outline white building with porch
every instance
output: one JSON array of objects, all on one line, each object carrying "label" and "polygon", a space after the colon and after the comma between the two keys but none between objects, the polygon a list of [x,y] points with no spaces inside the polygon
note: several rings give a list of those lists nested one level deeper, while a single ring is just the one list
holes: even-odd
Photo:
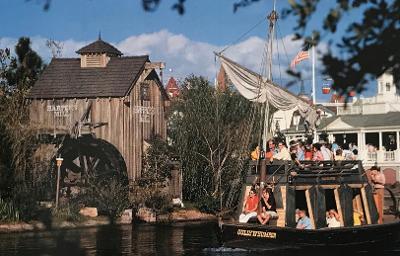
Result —
[{"label": "white building with porch", "polygon": [[[369,98],[354,98],[352,102],[346,105],[343,103],[332,103],[322,104],[331,109],[337,114],[324,115],[318,128],[318,134],[326,133],[330,143],[336,142],[340,145],[351,143],[356,144],[358,148],[358,157],[362,160],[366,168],[376,165],[380,166],[384,171],[388,183],[393,183],[400,180],[400,97],[392,76],[391,74],[383,74],[377,81],[377,95]],[[301,121],[293,112],[291,116],[285,116],[284,119],[291,120],[290,127],[282,130],[286,137],[287,141],[300,138],[305,139],[305,132]],[[282,113],[278,113],[277,117],[282,116]]]}]

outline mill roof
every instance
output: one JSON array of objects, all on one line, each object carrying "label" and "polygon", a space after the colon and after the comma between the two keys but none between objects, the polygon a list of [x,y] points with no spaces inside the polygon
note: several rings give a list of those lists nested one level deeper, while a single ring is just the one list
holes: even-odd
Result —
[{"label": "mill roof", "polygon": [[149,61],[149,57],[146,55],[144,56],[120,57],[111,57],[106,67],[99,67],[81,68],[81,60],[78,58],[53,58],[31,90],[28,98],[48,99],[57,98],[85,98],[108,97],[125,97],[137,80],[145,67],[145,63]]},{"label": "mill roof", "polygon": [[119,50],[110,44],[104,41],[99,38],[98,40],[83,47],[77,51],[75,52],[79,54],[99,53],[105,53],[119,56],[123,55]]}]

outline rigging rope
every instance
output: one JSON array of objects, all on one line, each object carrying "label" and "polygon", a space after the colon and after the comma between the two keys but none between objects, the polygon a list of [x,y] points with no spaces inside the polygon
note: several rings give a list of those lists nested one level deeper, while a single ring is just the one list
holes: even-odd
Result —
[{"label": "rigging rope", "polygon": [[240,41],[241,40],[245,37],[252,31],[257,27],[263,22],[265,22],[263,21],[267,19],[266,18],[264,15],[263,18],[259,21],[252,27],[247,31],[240,36],[239,38],[234,41],[229,45],[224,48],[224,49],[219,52],[219,54],[221,54],[228,49],[233,45]]}]

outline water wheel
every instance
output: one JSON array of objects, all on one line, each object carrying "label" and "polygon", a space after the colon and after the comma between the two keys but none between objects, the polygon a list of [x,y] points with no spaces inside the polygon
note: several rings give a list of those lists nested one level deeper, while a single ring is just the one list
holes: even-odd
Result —
[{"label": "water wheel", "polygon": [[110,143],[104,140],[96,138],[89,136],[83,136],[76,139],[71,139],[69,138],[64,141],[62,146],[58,151],[57,155],[59,155],[64,159],[61,168],[61,175],[60,180],[61,184],[61,188],[72,187],[78,187],[87,185],[90,179],[97,178],[106,179],[113,178],[117,178],[122,182],[127,184],[128,180],[125,161],[117,149]]}]

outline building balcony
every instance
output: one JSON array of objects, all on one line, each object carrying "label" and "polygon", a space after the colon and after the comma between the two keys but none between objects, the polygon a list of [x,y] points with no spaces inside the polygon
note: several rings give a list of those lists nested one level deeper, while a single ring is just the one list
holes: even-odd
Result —
[{"label": "building balcony", "polygon": [[337,115],[350,115],[361,114],[362,112],[362,108],[359,106],[357,106],[349,105],[345,107],[343,106],[337,108]]},{"label": "building balcony", "polygon": [[389,164],[393,164],[400,165],[400,150],[389,151],[383,150],[378,150],[374,152],[369,152],[366,150],[361,150],[359,153],[359,158],[364,161],[362,162],[366,165],[375,165],[375,164],[379,165],[384,164],[384,165]]}]

